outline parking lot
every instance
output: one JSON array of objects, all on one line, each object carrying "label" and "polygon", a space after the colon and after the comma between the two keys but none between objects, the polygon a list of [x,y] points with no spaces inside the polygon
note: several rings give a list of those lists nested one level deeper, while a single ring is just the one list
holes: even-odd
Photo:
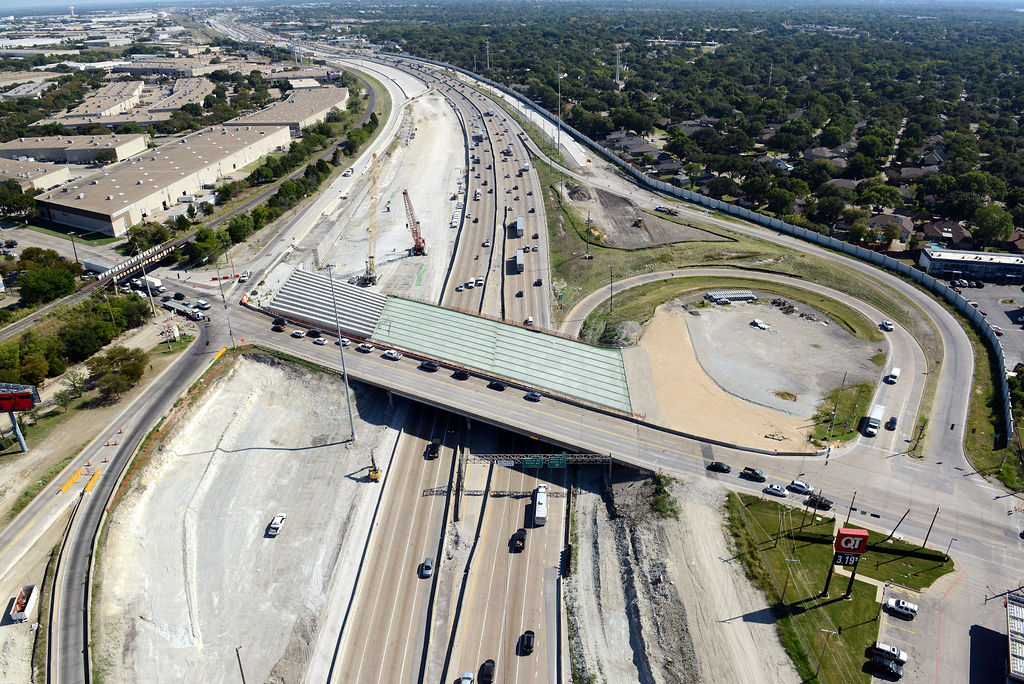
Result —
[{"label": "parking lot", "polygon": [[969,300],[977,303],[979,311],[983,312],[990,323],[1004,331],[1000,339],[1002,344],[1007,367],[1011,369],[1018,363],[1024,361],[1024,295],[1020,285],[1003,285],[983,284],[982,288],[959,287],[962,295]]}]

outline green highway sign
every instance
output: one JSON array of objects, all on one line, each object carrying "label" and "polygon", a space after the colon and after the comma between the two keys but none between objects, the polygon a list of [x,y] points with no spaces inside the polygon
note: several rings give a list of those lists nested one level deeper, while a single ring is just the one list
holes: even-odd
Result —
[{"label": "green highway sign", "polygon": [[524,458],[522,463],[524,468],[543,468],[543,457],[537,456],[533,457]]},{"label": "green highway sign", "polygon": [[563,454],[554,456],[548,456],[548,467],[553,468],[566,468],[566,457],[564,453]]}]

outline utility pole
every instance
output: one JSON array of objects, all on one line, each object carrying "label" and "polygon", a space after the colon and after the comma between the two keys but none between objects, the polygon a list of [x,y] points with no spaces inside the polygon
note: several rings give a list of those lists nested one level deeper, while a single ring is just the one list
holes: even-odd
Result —
[{"label": "utility pole", "polygon": [[939,510],[939,506],[937,506],[931,522],[929,526],[928,531],[924,540],[921,547],[925,548],[927,544],[929,538],[935,521],[937,517]]},{"label": "utility pole", "polygon": [[[226,302],[226,297],[224,291],[219,268],[219,257],[215,263],[217,275],[217,280],[222,300],[223,307],[225,312],[232,348],[235,348],[235,342],[228,309]],[[208,259],[204,258],[204,262]]]},{"label": "utility pole", "polygon": [[81,265],[78,257],[77,252],[76,244],[74,238],[74,233],[69,233],[69,238],[71,242],[73,249],[74,257],[77,264]]},{"label": "utility pole", "polygon": [[609,313],[612,313],[613,309],[613,269],[612,265],[609,265]]},{"label": "utility pole", "polygon": [[245,684],[245,677],[240,658],[240,650],[242,647],[241,645],[236,647],[236,657],[238,664],[242,682],[242,684]]},{"label": "utility pole", "polygon": [[490,64],[489,57],[490,53],[489,48],[489,40],[488,38],[485,42],[486,50],[486,67],[487,71],[490,71]]},{"label": "utility pole", "polygon": [[556,151],[560,154],[560,143],[561,121],[561,79],[562,81],[561,65],[559,65],[558,80],[558,119]]},{"label": "utility pole", "polygon": [[327,265],[332,299],[332,303],[338,339],[338,344],[341,356],[344,383],[347,407],[350,426],[350,441],[355,442],[354,420],[351,403],[350,390],[344,352],[344,347],[341,343],[342,336],[335,292],[333,281],[333,264]]},{"label": "utility pole", "polygon": [[833,635],[838,635],[838,632],[836,631],[825,629],[821,629],[822,632],[826,632],[825,642],[818,662],[815,674],[815,678],[817,678],[819,674],[821,666],[829,641],[830,637]]},{"label": "utility pole", "polygon": [[846,520],[844,525],[848,525],[849,521],[855,502],[857,492],[858,491],[854,490],[851,502]]}]

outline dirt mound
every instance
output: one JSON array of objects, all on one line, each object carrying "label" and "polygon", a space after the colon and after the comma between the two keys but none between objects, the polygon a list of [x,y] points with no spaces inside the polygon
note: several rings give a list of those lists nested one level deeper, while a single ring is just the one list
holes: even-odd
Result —
[{"label": "dirt mound", "polygon": [[591,200],[591,197],[588,191],[582,186],[574,184],[568,181],[565,182],[566,191],[570,199],[575,202],[582,202]]}]

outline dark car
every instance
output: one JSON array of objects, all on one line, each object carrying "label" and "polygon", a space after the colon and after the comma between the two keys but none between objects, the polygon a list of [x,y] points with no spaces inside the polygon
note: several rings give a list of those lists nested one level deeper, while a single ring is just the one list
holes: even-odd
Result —
[{"label": "dark car", "polygon": [[829,510],[833,507],[834,502],[820,494],[813,494],[805,501],[805,505],[822,510]]},{"label": "dark car", "polygon": [[903,675],[903,666],[892,660],[877,655],[872,657],[868,664],[870,670],[878,675],[888,677],[895,679],[900,679]]},{"label": "dark car", "polygon": [[479,680],[480,684],[492,684],[494,680],[495,666],[495,661],[492,659],[488,659],[482,665],[479,672]]},{"label": "dark car", "polygon": [[717,461],[713,461],[707,465],[707,469],[711,471],[725,473],[731,473],[731,466],[723,462]]},{"label": "dark car", "polygon": [[461,369],[459,369],[453,372],[452,378],[459,380],[465,380],[469,379],[470,375],[468,371]]},{"label": "dark car", "polygon": [[277,326],[285,326],[287,323],[286,319],[279,317],[274,319],[272,325]]},{"label": "dark car", "polygon": [[5,241],[3,246],[6,248],[14,248],[18,246],[18,242],[15,240],[11,239]]},{"label": "dark car", "polygon": [[427,448],[426,455],[427,459],[433,459],[438,456],[441,442],[440,438],[433,438]]},{"label": "dark car", "polygon": [[520,642],[520,651],[521,655],[528,655],[532,653],[534,649],[535,634],[533,630],[528,630],[523,633]]},{"label": "dark car", "polygon": [[534,286],[541,286],[543,283],[542,278],[537,278],[534,282]]},{"label": "dark car", "polygon": [[746,467],[740,472],[740,477],[758,482],[766,482],[766,477],[761,470],[750,467]]},{"label": "dark car", "polygon": [[439,365],[436,361],[430,360],[424,360],[420,365],[420,369],[430,372],[435,372],[439,369]]},{"label": "dark car", "polygon": [[176,292],[173,296],[174,299],[180,301],[185,300],[186,298],[185,294],[180,292]]},{"label": "dark car", "polygon": [[527,401],[537,402],[541,401],[542,397],[541,392],[531,391],[524,395],[524,399],[529,400]]},{"label": "dark car", "polygon": [[524,550],[525,548],[527,534],[525,528],[519,528],[513,536],[513,543],[512,543],[514,551],[519,552]]},{"label": "dark car", "polygon": [[892,416],[885,424],[885,428],[889,430],[895,430],[898,424],[898,419],[896,416]]},{"label": "dark car", "polygon": [[488,383],[488,388],[497,391],[503,391],[507,388],[507,384],[499,380],[493,380]]},{"label": "dark car", "polygon": [[172,295],[165,295],[161,297],[161,301],[164,302],[170,301],[174,298],[173,297]]},{"label": "dark car", "polygon": [[322,332],[319,329],[313,328],[308,329],[306,335],[311,338],[318,338],[322,336]]}]

